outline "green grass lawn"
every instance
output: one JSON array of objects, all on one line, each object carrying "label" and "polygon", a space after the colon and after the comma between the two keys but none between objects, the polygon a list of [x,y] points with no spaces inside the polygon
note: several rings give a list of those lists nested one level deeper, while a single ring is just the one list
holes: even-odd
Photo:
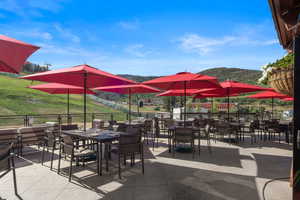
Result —
[{"label": "green grass lawn", "polygon": [[[53,95],[43,92],[36,90],[31,89],[26,87],[35,84],[40,84],[40,82],[35,82],[13,78],[6,76],[0,75],[0,115],[19,115],[32,114],[66,114],[67,110],[67,95]],[[116,113],[117,119],[122,119],[125,117],[120,112],[111,108],[102,105],[95,102],[88,98],[87,103],[87,112],[92,113]],[[83,113],[83,95],[70,95],[70,113]]]}]

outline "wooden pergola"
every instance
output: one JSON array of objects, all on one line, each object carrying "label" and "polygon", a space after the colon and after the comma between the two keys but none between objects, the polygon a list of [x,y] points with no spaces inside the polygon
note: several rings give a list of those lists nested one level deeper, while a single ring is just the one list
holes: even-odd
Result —
[{"label": "wooden pergola", "polygon": [[300,27],[300,0],[269,0],[269,4],[271,9],[275,26],[280,43],[284,49],[290,52],[293,52],[295,56],[294,61],[294,100],[293,133],[293,196],[293,200],[300,199],[300,145],[298,140],[300,132]]}]

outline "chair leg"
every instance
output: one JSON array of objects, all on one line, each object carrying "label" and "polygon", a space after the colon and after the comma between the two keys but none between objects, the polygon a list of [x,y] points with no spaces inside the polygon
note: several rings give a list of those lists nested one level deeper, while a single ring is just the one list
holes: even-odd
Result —
[{"label": "chair leg", "polygon": [[141,149],[141,153],[140,157],[141,155],[142,168],[142,172],[144,175],[144,157],[143,146]]},{"label": "chair leg", "polygon": [[[121,155],[119,152],[118,159],[118,171],[119,179],[121,179]],[[125,155],[124,154],[124,156],[125,156]]]},{"label": "chair leg", "polygon": [[16,195],[18,194],[17,189],[17,183],[16,178],[15,165],[14,158],[11,159],[11,160],[13,175],[13,179],[14,187],[14,191]]},{"label": "chair leg", "polygon": [[59,152],[58,165],[58,170],[57,172],[59,175],[60,171],[61,157],[61,152],[62,154],[61,150],[62,152],[61,146],[60,144],[59,148]]},{"label": "chair leg", "polygon": [[55,145],[57,144],[54,143],[52,148],[51,157],[51,163],[50,170],[54,169],[53,168],[53,163],[54,155]]},{"label": "chair leg", "polygon": [[69,176],[69,182],[71,182],[72,171],[73,157],[73,153],[71,156],[70,163]]},{"label": "chair leg", "polygon": [[45,146],[46,144],[43,145],[42,154],[41,163],[43,166],[44,158]]}]

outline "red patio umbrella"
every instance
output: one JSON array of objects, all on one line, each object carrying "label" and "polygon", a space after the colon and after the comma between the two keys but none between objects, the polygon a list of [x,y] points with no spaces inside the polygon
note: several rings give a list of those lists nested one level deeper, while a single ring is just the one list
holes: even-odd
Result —
[{"label": "red patio umbrella", "polygon": [[[274,101],[275,98],[280,99],[288,98],[289,96],[279,93],[278,93],[274,91],[265,91],[263,92],[259,92],[259,93],[248,96],[245,96],[249,98],[262,99],[272,99],[272,119],[273,117]],[[272,90],[271,88],[270,90]]]},{"label": "red patio umbrella", "polygon": [[[34,85],[27,87],[29,88],[38,90],[49,93],[50,94],[67,94],[67,109],[68,123],[69,121],[69,99],[69,95],[72,94],[83,94],[84,92],[84,88],[82,87],[75,86],[63,84],[57,83],[47,83],[45,84]],[[96,93],[88,89],[87,92],[87,94],[96,94]]]},{"label": "red patio umbrella", "polygon": [[108,73],[92,67],[88,65],[84,64],[85,65],[80,65],[73,67],[43,72],[21,77],[23,79],[33,80],[46,82],[50,82],[59,83],[78,86],[84,88],[84,130],[86,130],[86,94],[88,88],[92,88],[104,86],[119,85],[131,84],[135,84],[135,82],[115,75]]},{"label": "red patio umbrella", "polygon": [[115,86],[99,87],[93,89],[102,91],[123,94],[127,94],[128,96],[129,114],[129,123],[131,123],[131,95],[134,94],[139,94],[152,93],[156,93],[161,91],[159,90],[154,88],[146,85],[140,84],[131,84],[127,85],[119,85]]},{"label": "red patio umbrella", "polygon": [[227,97],[228,111],[227,109],[228,121],[229,119],[229,98],[231,94],[239,94],[252,92],[259,91],[269,90],[268,88],[264,88],[256,85],[246,84],[248,83],[243,83],[235,81],[228,80],[226,81],[220,83],[220,84],[226,91]]},{"label": "red patio umbrella", "polygon": [[216,88],[220,87],[216,77],[209,76],[198,74],[191,73],[187,72],[181,72],[174,75],[167,76],[156,78],[155,79],[143,82],[145,84],[165,90],[178,89],[183,89],[184,91],[184,121],[186,120],[186,90],[189,89],[193,89],[212,88]]},{"label": "red patio umbrella", "polygon": [[21,70],[27,58],[33,53],[40,48],[36,46],[22,42],[12,38],[2,35],[0,35],[0,71],[4,72],[15,73],[19,73]]},{"label": "red patio umbrella", "polygon": [[[212,106],[211,107],[213,111],[213,98],[218,98],[227,97],[227,93],[226,89],[222,88],[217,88],[215,89],[204,89],[198,90],[193,94],[195,94],[194,98],[201,98],[199,99],[206,98],[211,98],[211,102]],[[230,96],[237,96],[238,94],[231,93]],[[228,106],[229,108],[229,103]]]}]

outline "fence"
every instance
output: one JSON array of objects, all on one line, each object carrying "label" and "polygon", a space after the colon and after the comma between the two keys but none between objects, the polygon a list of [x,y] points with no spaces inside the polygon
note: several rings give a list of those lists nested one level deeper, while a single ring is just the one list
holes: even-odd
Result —
[{"label": "fence", "polygon": [[[83,113],[80,113],[76,114],[69,114],[71,115],[63,114],[37,114],[29,115],[31,114],[25,115],[0,115],[0,127],[11,127],[30,126],[40,124],[51,121],[51,122],[55,122],[63,124],[72,123],[83,123],[83,119],[84,117]],[[112,120],[123,121],[127,119],[128,119],[128,117],[126,113],[119,112],[115,112],[113,113],[87,113],[87,122],[92,122],[94,118],[95,119]]]}]

